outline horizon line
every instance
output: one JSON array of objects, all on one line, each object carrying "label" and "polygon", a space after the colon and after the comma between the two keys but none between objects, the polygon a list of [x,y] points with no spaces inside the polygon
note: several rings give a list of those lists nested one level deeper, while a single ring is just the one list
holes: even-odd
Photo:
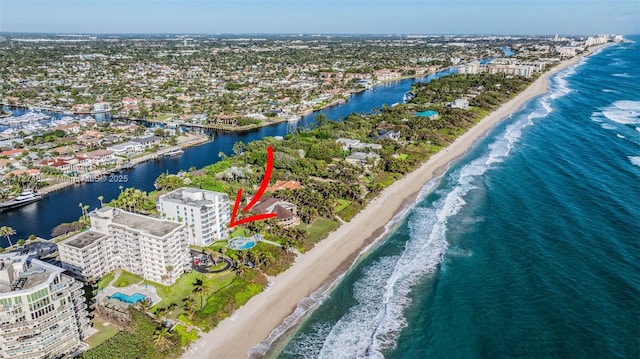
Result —
[{"label": "horizon line", "polygon": [[572,34],[551,33],[545,34],[508,34],[486,33],[421,33],[399,32],[378,33],[340,32],[333,33],[329,32],[324,33],[322,32],[224,32],[128,32],[52,32],[48,31],[44,32],[36,31],[0,31],[0,34],[31,34],[54,35],[201,35],[209,36],[232,35],[266,35],[273,36],[277,35],[296,36],[390,36],[499,36],[503,37],[507,36],[514,37],[532,36],[536,37],[547,36],[588,36],[604,34],[629,36],[640,35],[640,34],[627,34],[611,32],[612,33]]}]

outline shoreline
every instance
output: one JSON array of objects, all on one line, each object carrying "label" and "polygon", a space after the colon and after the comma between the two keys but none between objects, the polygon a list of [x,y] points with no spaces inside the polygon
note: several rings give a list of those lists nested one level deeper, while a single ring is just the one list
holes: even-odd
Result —
[{"label": "shoreline", "polygon": [[[563,61],[537,78],[529,87],[488,115],[445,148],[431,157],[418,168],[387,188],[349,222],[343,224],[308,252],[301,255],[292,267],[271,280],[272,284],[269,289],[258,294],[237,310],[233,316],[222,321],[217,327],[206,333],[183,354],[183,358],[245,358],[250,355],[251,349],[260,344],[264,348],[277,341],[279,335],[268,343],[262,343],[276,328],[285,333],[288,328],[282,328],[283,321],[296,311],[299,303],[317,292],[319,288],[329,289],[347,271],[364,250],[386,234],[388,224],[412,204],[426,183],[442,174],[451,162],[462,156],[492,128],[532,99],[548,92],[549,77],[579,61],[601,47],[599,46],[571,59]],[[250,357],[259,357],[264,353],[253,352]]]},{"label": "shoreline", "polygon": [[182,358],[232,358],[261,357],[265,352],[251,349],[259,345],[264,348],[276,343],[280,333],[265,341],[274,331],[287,332],[292,326],[283,325],[298,308],[299,303],[314,294],[332,287],[370,245],[386,235],[389,223],[400,216],[409,208],[427,182],[441,175],[452,162],[463,155],[492,128],[532,99],[548,92],[549,77],[579,61],[602,47],[598,46],[578,56],[560,63],[537,78],[529,87],[488,115],[445,148],[431,157],[418,168],[387,188],[349,222],[343,224],[308,252],[301,255],[292,267],[271,280],[272,284],[269,289],[258,294],[208,333],[204,333],[184,354]]},{"label": "shoreline", "polygon": [[175,146],[168,147],[156,152],[132,159],[127,163],[113,169],[107,170],[100,170],[90,171],[94,174],[90,179],[79,177],[70,177],[62,180],[62,181],[40,188],[38,192],[44,195],[75,185],[95,182],[99,177],[107,175],[116,171],[123,171],[135,168],[138,165],[148,161],[156,159],[161,157],[161,153],[171,149],[185,149],[190,147],[197,146],[212,141],[208,136],[194,135],[197,137],[185,141]]},{"label": "shoreline", "polygon": [[224,320],[208,333],[204,333],[183,355],[184,358],[235,358],[258,357],[264,354],[251,351],[256,345],[267,346],[277,341],[279,334],[268,343],[262,343],[277,328],[286,333],[289,328],[282,328],[284,320],[294,313],[301,301],[320,290],[331,288],[365,250],[388,232],[387,224],[412,205],[426,183],[442,174],[451,162],[462,156],[491,129],[530,100],[548,92],[548,80],[550,76],[576,63],[601,47],[596,47],[578,56],[560,63],[537,78],[529,87],[488,115],[445,148],[431,157],[417,169],[388,187],[349,222],[343,224],[308,252],[301,255],[292,267],[271,280],[271,287],[252,298],[229,318]]}]

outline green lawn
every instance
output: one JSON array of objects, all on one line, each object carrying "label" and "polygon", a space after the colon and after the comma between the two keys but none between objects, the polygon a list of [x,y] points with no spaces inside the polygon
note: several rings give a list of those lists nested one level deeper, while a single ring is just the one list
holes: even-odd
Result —
[{"label": "green lawn", "polygon": [[114,287],[125,287],[134,284],[140,283],[143,279],[143,278],[135,274],[124,271],[123,270],[121,274],[118,278],[113,284]]},{"label": "green lawn", "polygon": [[108,273],[104,276],[98,281],[97,286],[98,290],[101,290],[109,285],[113,280],[115,276],[116,275],[112,272]]},{"label": "green lawn", "polygon": [[335,207],[335,213],[339,213],[340,212],[350,205],[350,203],[348,200],[342,199],[338,199],[337,202],[338,202],[336,206]]},{"label": "green lawn", "polygon": [[[218,274],[204,274],[194,271],[183,275],[170,287],[146,280],[145,284],[153,285],[157,289],[157,293],[162,299],[159,303],[154,306],[155,308],[162,307],[168,307],[172,302],[178,306],[171,313],[165,313],[165,315],[173,319],[177,318],[183,311],[182,309],[183,299],[189,296],[193,293],[193,284],[198,278],[211,283],[213,292],[214,292],[227,285],[235,278],[235,274],[230,271]],[[197,301],[201,300],[198,296]]]},{"label": "green lawn", "polygon": [[324,218],[316,219],[308,229],[309,233],[308,240],[315,243],[322,239],[330,232],[335,229],[339,225],[336,221]]},{"label": "green lawn", "polygon": [[343,220],[348,222],[349,221],[362,209],[362,205],[359,204],[354,202],[349,206],[344,209],[339,215]]},{"label": "green lawn", "polygon": [[380,183],[383,187],[387,187],[396,181],[396,176],[392,173],[386,172],[382,172],[375,178],[374,182],[376,183]]},{"label": "green lawn", "polygon": [[402,153],[398,155],[398,159],[404,160],[408,158],[408,154]]},{"label": "green lawn", "polygon": [[230,233],[230,238],[239,237],[245,237],[249,236],[249,232],[247,229],[243,228],[237,228],[236,230]]},{"label": "green lawn", "polygon": [[116,335],[120,330],[111,324],[106,326],[105,323],[102,319],[98,317],[94,317],[92,321],[92,326],[99,331],[85,340],[89,344],[91,348],[94,348],[101,344],[108,339]]},{"label": "green lawn", "polygon": [[172,114],[161,114],[163,115],[159,115],[153,118],[152,120],[157,121],[164,122],[176,116]]},{"label": "green lawn", "polygon": [[225,240],[221,240],[223,241],[217,241],[215,242],[211,245],[208,247],[215,251],[219,251],[222,248],[227,246],[227,241]]}]

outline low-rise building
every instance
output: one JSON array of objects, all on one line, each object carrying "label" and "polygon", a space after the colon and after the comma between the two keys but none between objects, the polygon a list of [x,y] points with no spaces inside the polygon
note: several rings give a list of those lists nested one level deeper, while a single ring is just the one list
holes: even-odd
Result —
[{"label": "low-rise building", "polygon": [[284,227],[293,226],[300,224],[300,219],[297,215],[297,207],[295,204],[279,199],[271,197],[265,197],[263,196],[253,207],[252,211],[258,214],[276,214],[277,224]]},{"label": "low-rise building", "polygon": [[368,167],[370,163],[374,165],[379,161],[380,157],[377,153],[354,152],[345,158],[346,162],[356,166],[363,167],[363,168]]},{"label": "low-rise building", "polygon": [[157,136],[153,135],[149,135],[151,136],[146,136],[135,138],[134,138],[130,141],[138,143],[142,146],[142,150],[150,148],[155,145],[160,144],[161,140],[161,138]]},{"label": "low-rise building", "polygon": [[113,269],[123,269],[138,275],[146,279],[167,285],[174,283],[180,275],[189,269],[188,227],[184,224],[136,214],[107,206],[93,211],[89,215],[91,222],[91,229],[58,243],[58,249],[63,267],[82,279],[99,278]]},{"label": "low-rise building", "polygon": [[83,285],[71,277],[63,274],[64,269],[24,255],[10,253],[0,255],[0,358],[11,358],[20,359],[65,357],[79,350],[83,345],[82,340],[92,331],[87,316]]},{"label": "low-rise building", "polygon": [[138,142],[129,141],[123,143],[114,145],[106,148],[111,151],[116,155],[127,155],[143,151],[143,146]]},{"label": "low-rise building", "polygon": [[458,98],[452,103],[450,105],[451,108],[465,109],[465,110],[469,108],[469,103],[467,99],[465,98]]},{"label": "low-rise building", "polygon": [[193,188],[181,188],[158,197],[157,209],[163,218],[184,223],[190,228],[189,233],[189,238],[191,243],[199,246],[207,246],[215,241],[228,238],[229,234],[229,230],[228,226],[230,219],[230,203],[228,195],[224,193],[210,191]]}]

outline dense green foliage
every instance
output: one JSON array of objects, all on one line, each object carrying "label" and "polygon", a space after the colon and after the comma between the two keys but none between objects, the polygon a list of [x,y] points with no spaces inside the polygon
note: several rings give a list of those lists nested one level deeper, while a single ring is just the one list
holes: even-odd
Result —
[{"label": "dense green foliage", "polygon": [[[163,333],[161,328],[156,325],[151,319],[144,314],[134,309],[130,309],[132,317],[132,321],[128,328],[109,339],[99,346],[84,353],[82,357],[86,359],[138,358],[143,359],[178,358],[182,352],[180,345],[178,344],[181,339],[176,337],[170,333]],[[167,341],[161,345],[159,336],[165,336]]]}]

